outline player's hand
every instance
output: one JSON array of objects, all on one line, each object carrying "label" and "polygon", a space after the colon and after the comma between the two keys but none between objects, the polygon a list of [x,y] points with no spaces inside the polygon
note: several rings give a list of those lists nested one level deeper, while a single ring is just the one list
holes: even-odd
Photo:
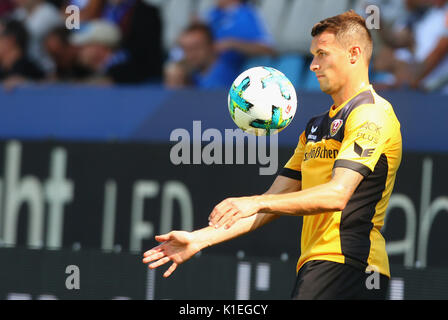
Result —
[{"label": "player's hand", "polygon": [[226,229],[230,228],[235,222],[242,218],[248,217],[258,212],[260,208],[256,197],[241,197],[237,198],[227,198],[217,205],[215,207],[209,216],[209,225],[214,226],[216,229],[224,225]]},{"label": "player's hand", "polygon": [[159,242],[163,242],[161,244],[149,250],[144,253],[143,263],[152,263],[147,266],[152,269],[153,269],[163,265],[170,261],[174,262],[171,265],[163,275],[165,277],[169,277],[174,272],[178,265],[188,260],[200,250],[200,246],[196,243],[192,233],[184,231],[172,231],[163,235],[158,235],[154,238]]}]

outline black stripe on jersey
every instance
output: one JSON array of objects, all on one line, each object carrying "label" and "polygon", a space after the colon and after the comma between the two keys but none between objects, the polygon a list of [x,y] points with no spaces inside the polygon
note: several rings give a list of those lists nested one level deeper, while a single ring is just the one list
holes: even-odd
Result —
[{"label": "black stripe on jersey", "polygon": [[341,215],[340,230],[341,251],[343,255],[349,259],[357,260],[367,266],[370,249],[370,233],[373,227],[372,220],[375,214],[375,207],[382,198],[382,194],[385,190],[388,171],[388,161],[386,155],[382,153],[372,173],[363,179],[343,210]]},{"label": "black stripe on jersey", "polygon": [[302,180],[302,178],[301,171],[298,171],[287,168],[283,168],[280,173],[279,175],[280,175],[297,180]]},{"label": "black stripe on jersey", "polygon": [[339,159],[335,161],[333,168],[341,167],[350,169],[355,171],[366,177],[371,173],[371,169],[363,164],[354,161],[342,159]]},{"label": "black stripe on jersey", "polygon": [[[357,95],[351,100],[332,118],[329,117],[329,111],[316,116],[310,119],[310,120],[307,124],[305,131],[306,142],[310,141],[315,142],[320,141],[323,139],[332,139],[336,140],[340,142],[344,139],[344,133],[346,121],[350,113],[357,107],[366,104],[371,104],[375,103],[373,93],[369,90],[365,90]],[[335,135],[331,136],[330,132],[330,128],[333,122],[339,119],[344,121],[341,126]]]}]

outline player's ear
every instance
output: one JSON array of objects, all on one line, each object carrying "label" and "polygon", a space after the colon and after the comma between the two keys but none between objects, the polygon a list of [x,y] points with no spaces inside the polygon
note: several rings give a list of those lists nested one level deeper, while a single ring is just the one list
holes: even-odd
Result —
[{"label": "player's ear", "polygon": [[361,59],[361,50],[360,46],[351,46],[349,49],[349,59],[351,64],[355,64],[357,61]]}]

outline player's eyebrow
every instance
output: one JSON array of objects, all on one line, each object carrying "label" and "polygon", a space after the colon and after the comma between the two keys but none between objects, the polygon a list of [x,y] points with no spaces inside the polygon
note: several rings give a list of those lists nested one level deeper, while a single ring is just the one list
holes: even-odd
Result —
[{"label": "player's eyebrow", "polygon": [[310,49],[310,53],[314,55],[319,54],[321,52],[325,53],[326,51],[320,48],[319,48],[313,53],[312,49],[311,51]]}]

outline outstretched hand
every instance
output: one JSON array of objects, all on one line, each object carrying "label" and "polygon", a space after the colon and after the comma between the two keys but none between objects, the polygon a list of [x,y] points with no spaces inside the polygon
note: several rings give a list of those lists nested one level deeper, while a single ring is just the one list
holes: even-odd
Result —
[{"label": "outstretched hand", "polygon": [[257,213],[260,209],[259,204],[256,197],[241,197],[237,198],[228,198],[217,204],[209,216],[209,224],[213,227],[218,228],[224,225],[226,229],[230,228],[235,222],[242,218],[248,217],[253,215]]},{"label": "outstretched hand", "polygon": [[170,276],[176,269],[178,265],[188,260],[201,249],[198,243],[195,243],[194,237],[190,232],[182,231],[172,231],[163,235],[158,235],[154,238],[159,242],[163,242],[161,244],[149,250],[144,253],[143,263],[152,263],[148,265],[149,268],[154,269],[165,264],[170,261],[173,262],[163,275],[165,278]]}]

